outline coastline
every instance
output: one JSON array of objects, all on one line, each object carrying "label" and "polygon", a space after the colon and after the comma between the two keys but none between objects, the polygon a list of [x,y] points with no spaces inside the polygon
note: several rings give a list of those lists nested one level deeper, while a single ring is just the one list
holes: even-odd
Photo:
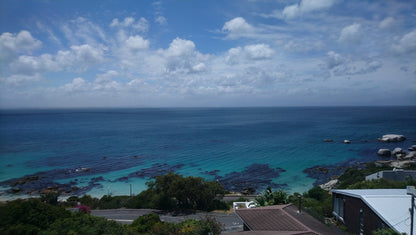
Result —
[{"label": "coastline", "polygon": [[[377,138],[381,136],[380,130],[414,136],[416,131],[408,126],[414,121],[413,108],[392,108],[387,116],[384,106],[369,110],[361,108],[308,108],[204,109],[164,109],[88,110],[67,112],[66,110],[38,112],[34,122],[31,113],[8,113],[3,118],[0,132],[0,138],[8,141],[0,143],[1,185],[13,190],[16,196],[36,195],[50,191],[60,191],[68,195],[80,195],[87,194],[99,197],[105,195],[130,195],[130,184],[135,195],[146,189],[145,183],[155,175],[172,172],[186,176],[198,176],[210,181],[218,180],[230,191],[240,191],[254,189],[259,193],[268,186],[288,192],[303,192],[340,174],[342,170],[351,165],[389,159],[377,155],[377,149],[401,147],[405,149],[415,140],[410,139],[397,144],[378,142]],[[28,127],[19,132],[19,123],[27,123]],[[52,128],[54,132],[48,132],[44,127]],[[10,196],[3,193],[0,199]]]}]

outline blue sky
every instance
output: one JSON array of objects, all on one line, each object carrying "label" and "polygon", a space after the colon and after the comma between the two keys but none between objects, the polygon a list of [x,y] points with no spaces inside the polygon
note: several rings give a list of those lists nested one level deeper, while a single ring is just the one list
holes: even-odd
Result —
[{"label": "blue sky", "polygon": [[416,105],[416,1],[371,1],[305,0],[297,1],[269,0],[187,1],[183,0],[159,1],[95,1],[1,0],[0,5],[0,108],[37,107],[141,107],[266,106],[389,105]]}]

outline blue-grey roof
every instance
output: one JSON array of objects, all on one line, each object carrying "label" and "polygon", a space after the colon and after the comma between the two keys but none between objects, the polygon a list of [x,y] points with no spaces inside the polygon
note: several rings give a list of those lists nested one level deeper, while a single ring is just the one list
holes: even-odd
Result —
[{"label": "blue-grey roof", "polygon": [[[332,190],[333,193],[341,194],[353,197],[360,198],[368,206],[387,224],[396,231],[400,233],[405,233],[409,234],[410,230],[410,215],[409,208],[411,208],[411,196],[407,194],[407,189],[359,189],[357,190]],[[416,228],[414,228],[414,233],[416,233]]]}]

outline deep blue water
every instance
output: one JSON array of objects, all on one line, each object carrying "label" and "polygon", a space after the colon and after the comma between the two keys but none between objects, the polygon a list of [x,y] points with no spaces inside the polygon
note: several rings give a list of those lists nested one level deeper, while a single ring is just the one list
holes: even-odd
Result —
[{"label": "deep blue water", "polygon": [[[416,107],[304,107],[278,108],[177,108],[133,109],[61,109],[39,110],[0,110],[0,181],[55,169],[75,169],[79,167],[90,168],[90,173],[82,175],[55,175],[57,181],[66,182],[77,178],[80,185],[87,184],[92,177],[104,176],[97,187],[88,193],[97,194],[111,193],[116,194],[128,194],[129,184],[133,184],[134,192],[138,193],[145,188],[145,183],[153,173],[172,170],[184,175],[201,176],[211,180],[227,176],[239,177],[243,176],[261,178],[264,167],[272,169],[271,174],[264,173],[264,177],[288,191],[301,191],[310,188],[314,181],[306,176],[302,171],[311,166],[323,164],[335,164],[351,159],[367,161],[378,159],[376,153],[379,148],[410,147],[416,139]],[[408,139],[400,143],[382,143],[377,141],[383,134],[404,134]],[[131,175],[144,169],[143,177]],[[345,138],[353,142],[349,145],[341,143]],[[334,143],[325,143],[322,139],[334,139]],[[278,173],[272,174],[274,169],[280,169]],[[241,174],[232,176],[232,172]]]}]

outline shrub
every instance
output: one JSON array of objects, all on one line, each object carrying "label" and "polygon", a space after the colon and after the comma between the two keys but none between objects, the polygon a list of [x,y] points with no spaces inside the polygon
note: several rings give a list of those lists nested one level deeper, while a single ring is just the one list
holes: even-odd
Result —
[{"label": "shrub", "polygon": [[133,231],[141,233],[147,232],[151,230],[155,224],[160,223],[161,221],[159,216],[155,214],[151,213],[149,214],[148,214],[141,216],[133,221],[133,223],[129,226]]},{"label": "shrub", "polygon": [[70,217],[71,213],[62,207],[55,206],[42,202],[38,199],[34,199],[24,200],[19,199],[14,201],[9,202],[0,208],[0,234],[35,234],[40,231],[48,228],[50,224],[58,219]]},{"label": "shrub", "polygon": [[47,230],[40,233],[45,235],[54,234],[89,234],[93,235],[110,234],[130,234],[126,227],[114,221],[105,219],[106,218],[92,216],[88,214],[82,213],[72,213],[71,217],[59,219],[52,223]]}]

